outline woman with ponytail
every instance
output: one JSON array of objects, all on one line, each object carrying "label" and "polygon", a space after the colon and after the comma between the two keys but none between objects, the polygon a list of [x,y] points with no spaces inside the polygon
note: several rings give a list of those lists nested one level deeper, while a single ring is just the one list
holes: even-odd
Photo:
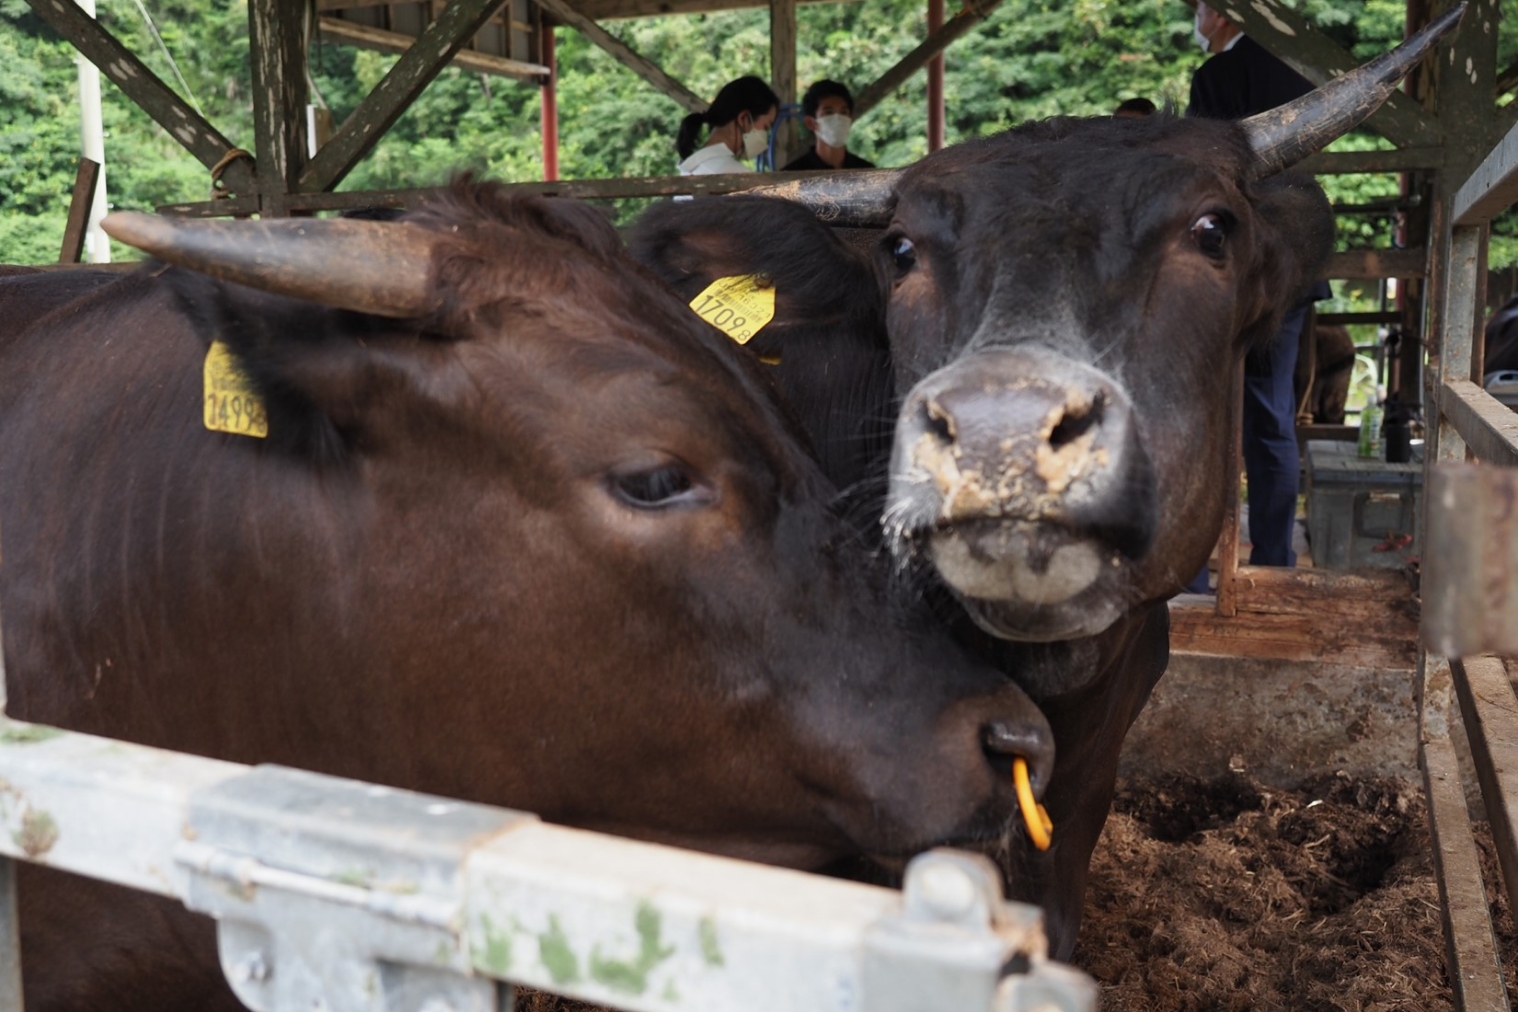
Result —
[{"label": "woman with ponytail", "polygon": [[[677,139],[677,149],[681,160],[678,167],[680,175],[693,175],[748,172],[753,170],[738,160],[740,155],[750,160],[766,149],[768,130],[777,117],[779,101],[772,89],[758,77],[746,76],[730,82],[722,88],[705,113],[693,113],[682,119]],[[710,126],[708,138],[701,148],[696,147],[703,126]]]}]

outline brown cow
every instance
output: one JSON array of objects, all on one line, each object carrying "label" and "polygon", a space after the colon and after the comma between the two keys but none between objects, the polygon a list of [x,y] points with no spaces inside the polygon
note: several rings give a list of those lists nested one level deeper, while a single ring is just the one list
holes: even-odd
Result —
[{"label": "brown cow", "polygon": [[[1055,953],[1066,957],[1074,948],[1088,862],[1111,802],[1122,739],[1168,662],[1168,600],[1204,563],[1217,535],[1227,494],[1228,384],[1249,344],[1275,334],[1281,311],[1314,281],[1331,245],[1332,213],[1313,180],[1281,171],[1367,117],[1461,15],[1460,7],[1396,51],[1285,106],[1238,123],[1172,117],[1055,119],[942,150],[904,170],[863,171],[778,184],[764,191],[807,206],[825,221],[884,229],[867,257],[797,210],[750,196],[654,208],[633,234],[634,251],[688,298],[715,277],[762,272],[774,278],[778,315],[761,353],[781,358],[776,378],[795,397],[812,398],[823,384],[791,381],[808,359],[829,369],[837,400],[800,406],[817,439],[842,433],[890,445],[891,460],[874,475],[886,543],[908,571],[953,596],[948,618],[1036,698],[1054,726],[1059,755],[1048,804],[1056,826],[1053,849],[1033,854],[1019,831],[1011,834],[1006,866],[1012,895],[1045,906]],[[875,382],[871,354],[886,345],[894,375],[869,398],[858,387]],[[875,404],[872,414],[839,420],[829,403]]]},{"label": "brown cow", "polygon": [[[573,202],[507,198],[487,184],[403,222],[183,223],[139,216],[113,222],[116,234],[183,266],[141,271],[68,307],[66,325],[32,327],[0,351],[0,516],[5,538],[3,604],[10,711],[17,717],[240,762],[273,762],[539,813],[558,822],[803,867],[862,851],[905,854],[934,843],[994,837],[1013,809],[1008,771],[1013,755],[1027,756],[1041,788],[1053,763],[1048,725],[1020,690],[961,650],[905,597],[833,509],[834,494],[753,366],[625,256],[600,214]],[[234,1008],[215,967],[209,922],[140,896],[108,911],[95,888],[29,868],[21,884],[29,1008]],[[267,438],[206,431],[201,370],[212,340],[225,342],[264,400]]]}]

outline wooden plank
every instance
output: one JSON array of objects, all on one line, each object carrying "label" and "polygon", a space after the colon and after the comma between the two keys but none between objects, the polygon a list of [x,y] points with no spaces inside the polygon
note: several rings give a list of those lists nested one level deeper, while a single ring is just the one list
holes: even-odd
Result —
[{"label": "wooden plank", "polygon": [[[404,53],[416,41],[414,37],[339,19],[325,16],[318,20],[323,35],[364,48],[387,52]],[[472,50],[462,49],[454,54],[451,62],[467,71],[520,79],[536,79],[548,74],[548,67]]]},{"label": "wooden plank", "polygon": [[[771,85],[783,105],[795,106],[797,100],[797,21],[795,0],[769,0],[770,34]],[[796,120],[787,118],[779,123],[774,135],[774,169],[783,166],[799,153]]]},{"label": "wooden plank", "polygon": [[978,4],[970,0],[936,32],[932,33],[920,44],[877,79],[856,95],[854,106],[856,120],[862,117],[872,108],[902,85],[934,57],[986,19],[1001,0],[982,0]]},{"label": "wooden plank", "polygon": [[1317,323],[1325,326],[1335,325],[1389,324],[1402,322],[1403,316],[1402,311],[1392,310],[1391,311],[1328,313],[1317,314],[1316,319]]},{"label": "wooden plank", "polygon": [[307,103],[306,43],[305,12],[301,0],[248,0],[249,48],[252,81],[255,154],[259,168],[258,189],[262,217],[282,217],[287,214],[284,198],[296,190],[297,179],[307,157],[305,107]]},{"label": "wooden plank", "polygon": [[[1255,41],[1299,72],[1316,86],[1358,67],[1358,61],[1295,11],[1274,0],[1220,0],[1210,6],[1239,26]],[[1437,146],[1442,141],[1439,126],[1409,95],[1399,91],[1392,94],[1384,105],[1366,121],[1365,125],[1399,146]]]},{"label": "wooden plank", "polygon": [[1427,273],[1427,251],[1422,249],[1354,250],[1331,254],[1322,276],[1327,279],[1423,278]]},{"label": "wooden plank", "polygon": [[1445,934],[1448,975],[1457,1009],[1507,1012],[1509,1005],[1498,956],[1477,848],[1473,835],[1452,734],[1457,733],[1450,718],[1450,667],[1440,659],[1430,658],[1426,664],[1420,718],[1420,755],[1428,812],[1431,848]]},{"label": "wooden plank", "polygon": [[1501,18],[1497,0],[1470,0],[1461,25],[1437,50],[1435,56],[1440,61],[1433,107],[1444,132],[1444,173],[1442,179],[1445,194],[1453,192],[1481,162],[1501,134],[1494,133],[1497,65],[1498,28]]},{"label": "wooden plank", "polygon": [[1468,379],[1445,381],[1440,393],[1439,408],[1452,425],[1455,433],[1478,459],[1487,463],[1510,467],[1518,464],[1518,414],[1503,405],[1479,386]]},{"label": "wooden plank", "polygon": [[1229,401],[1230,435],[1226,452],[1225,473],[1229,494],[1225,504],[1224,523],[1217,547],[1218,571],[1215,601],[1217,614],[1221,617],[1231,617],[1237,613],[1238,601],[1237,573],[1239,568],[1240,519],[1239,479],[1242,464],[1241,457],[1243,386],[1244,382],[1242,360],[1235,370]]},{"label": "wooden plank", "polygon": [[1415,147],[1386,150],[1331,152],[1320,152],[1298,163],[1294,168],[1320,175],[1400,172],[1404,171],[1436,169],[1443,163],[1442,152],[1439,147]]},{"label": "wooden plank", "polygon": [[[208,168],[219,165],[236,146],[190,107],[144,64],[72,0],[28,0],[33,10],[58,32],[181,145]],[[227,165],[222,181],[229,191],[242,194],[255,192],[255,175],[252,160],[238,159]]]},{"label": "wooden plank", "polygon": [[1518,470],[1485,465],[1446,463],[1432,469],[1424,508],[1426,512],[1423,572],[1422,638],[1429,650],[1448,656],[1467,656],[1491,652],[1518,656]]},{"label": "wooden plank", "polygon": [[371,149],[421,92],[499,8],[505,0],[453,0],[422,33],[299,175],[297,191],[307,193],[333,189]]},{"label": "wooden plank", "polygon": [[1518,898],[1518,788],[1514,778],[1518,773],[1518,702],[1502,661],[1491,657],[1451,659],[1450,665],[1470,748],[1501,869],[1510,902]]},{"label": "wooden plank", "polygon": [[703,112],[707,107],[708,103],[651,61],[639,54],[579,10],[567,0],[534,0],[545,10],[561,22],[572,27],[663,94],[671,98],[689,112]]},{"label": "wooden plank", "polygon": [[236,217],[254,214],[259,210],[259,203],[256,195],[228,199],[165,205],[161,205],[156,208],[157,213],[165,215],[196,218]]},{"label": "wooden plank", "polygon": [[[691,14],[766,7],[768,0],[579,0],[577,7],[584,15],[598,22],[610,20],[670,14]],[[799,3],[808,4],[828,2],[859,2],[859,0],[798,0]]]},{"label": "wooden plank", "polygon": [[60,263],[79,263],[82,258],[91,210],[93,206],[101,168],[100,163],[88,158],[80,157],[67,217],[59,260]]},{"label": "wooden plank", "polygon": [[1171,645],[1175,651],[1222,656],[1337,663],[1384,668],[1412,668],[1417,659],[1417,620],[1411,585],[1398,570],[1335,571],[1242,566],[1237,571],[1236,615],[1220,616],[1211,604],[1174,602],[1170,605]]},{"label": "wooden plank", "polygon": [[1518,126],[1508,131],[1459,189],[1454,198],[1452,218],[1455,227],[1485,223],[1518,201]]}]

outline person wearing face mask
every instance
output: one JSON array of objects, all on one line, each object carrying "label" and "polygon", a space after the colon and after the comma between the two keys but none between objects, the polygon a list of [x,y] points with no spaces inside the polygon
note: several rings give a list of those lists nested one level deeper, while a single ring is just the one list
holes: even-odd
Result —
[{"label": "person wearing face mask", "polygon": [[[704,113],[693,113],[685,117],[680,124],[676,144],[680,159],[678,170],[681,175],[699,175],[752,172],[752,167],[738,160],[740,156],[751,161],[767,148],[769,130],[778,115],[779,99],[765,82],[755,76],[745,76],[730,82],[724,86]],[[698,148],[697,142],[703,127],[711,128],[705,144]]]},{"label": "person wearing face mask", "polygon": [[[1242,444],[1248,486],[1250,565],[1295,566],[1296,557],[1292,547],[1300,464],[1295,428],[1296,404],[1292,377],[1312,303],[1332,296],[1327,283],[1319,280],[1303,301],[1289,308],[1272,343],[1249,352],[1245,364]],[[1198,2],[1192,35],[1198,46],[1211,55],[1193,74],[1186,116],[1237,120],[1280,106],[1311,91],[1311,84],[1204,2]],[[1186,588],[1197,593],[1209,590],[1206,567]]]},{"label": "person wearing face mask", "polygon": [[823,80],[810,85],[803,97],[804,124],[815,136],[813,148],[784,166],[784,171],[873,168],[874,164],[847,151],[847,141],[852,128],[853,98],[847,87],[835,81]]}]

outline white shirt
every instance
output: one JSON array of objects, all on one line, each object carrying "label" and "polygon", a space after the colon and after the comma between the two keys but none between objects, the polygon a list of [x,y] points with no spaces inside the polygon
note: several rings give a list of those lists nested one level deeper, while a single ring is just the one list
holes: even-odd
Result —
[{"label": "white shirt", "polygon": [[715,144],[709,144],[696,150],[693,154],[679,163],[678,169],[679,175],[702,175],[753,172],[752,168],[739,161],[732,153],[726,145],[719,142]]}]

